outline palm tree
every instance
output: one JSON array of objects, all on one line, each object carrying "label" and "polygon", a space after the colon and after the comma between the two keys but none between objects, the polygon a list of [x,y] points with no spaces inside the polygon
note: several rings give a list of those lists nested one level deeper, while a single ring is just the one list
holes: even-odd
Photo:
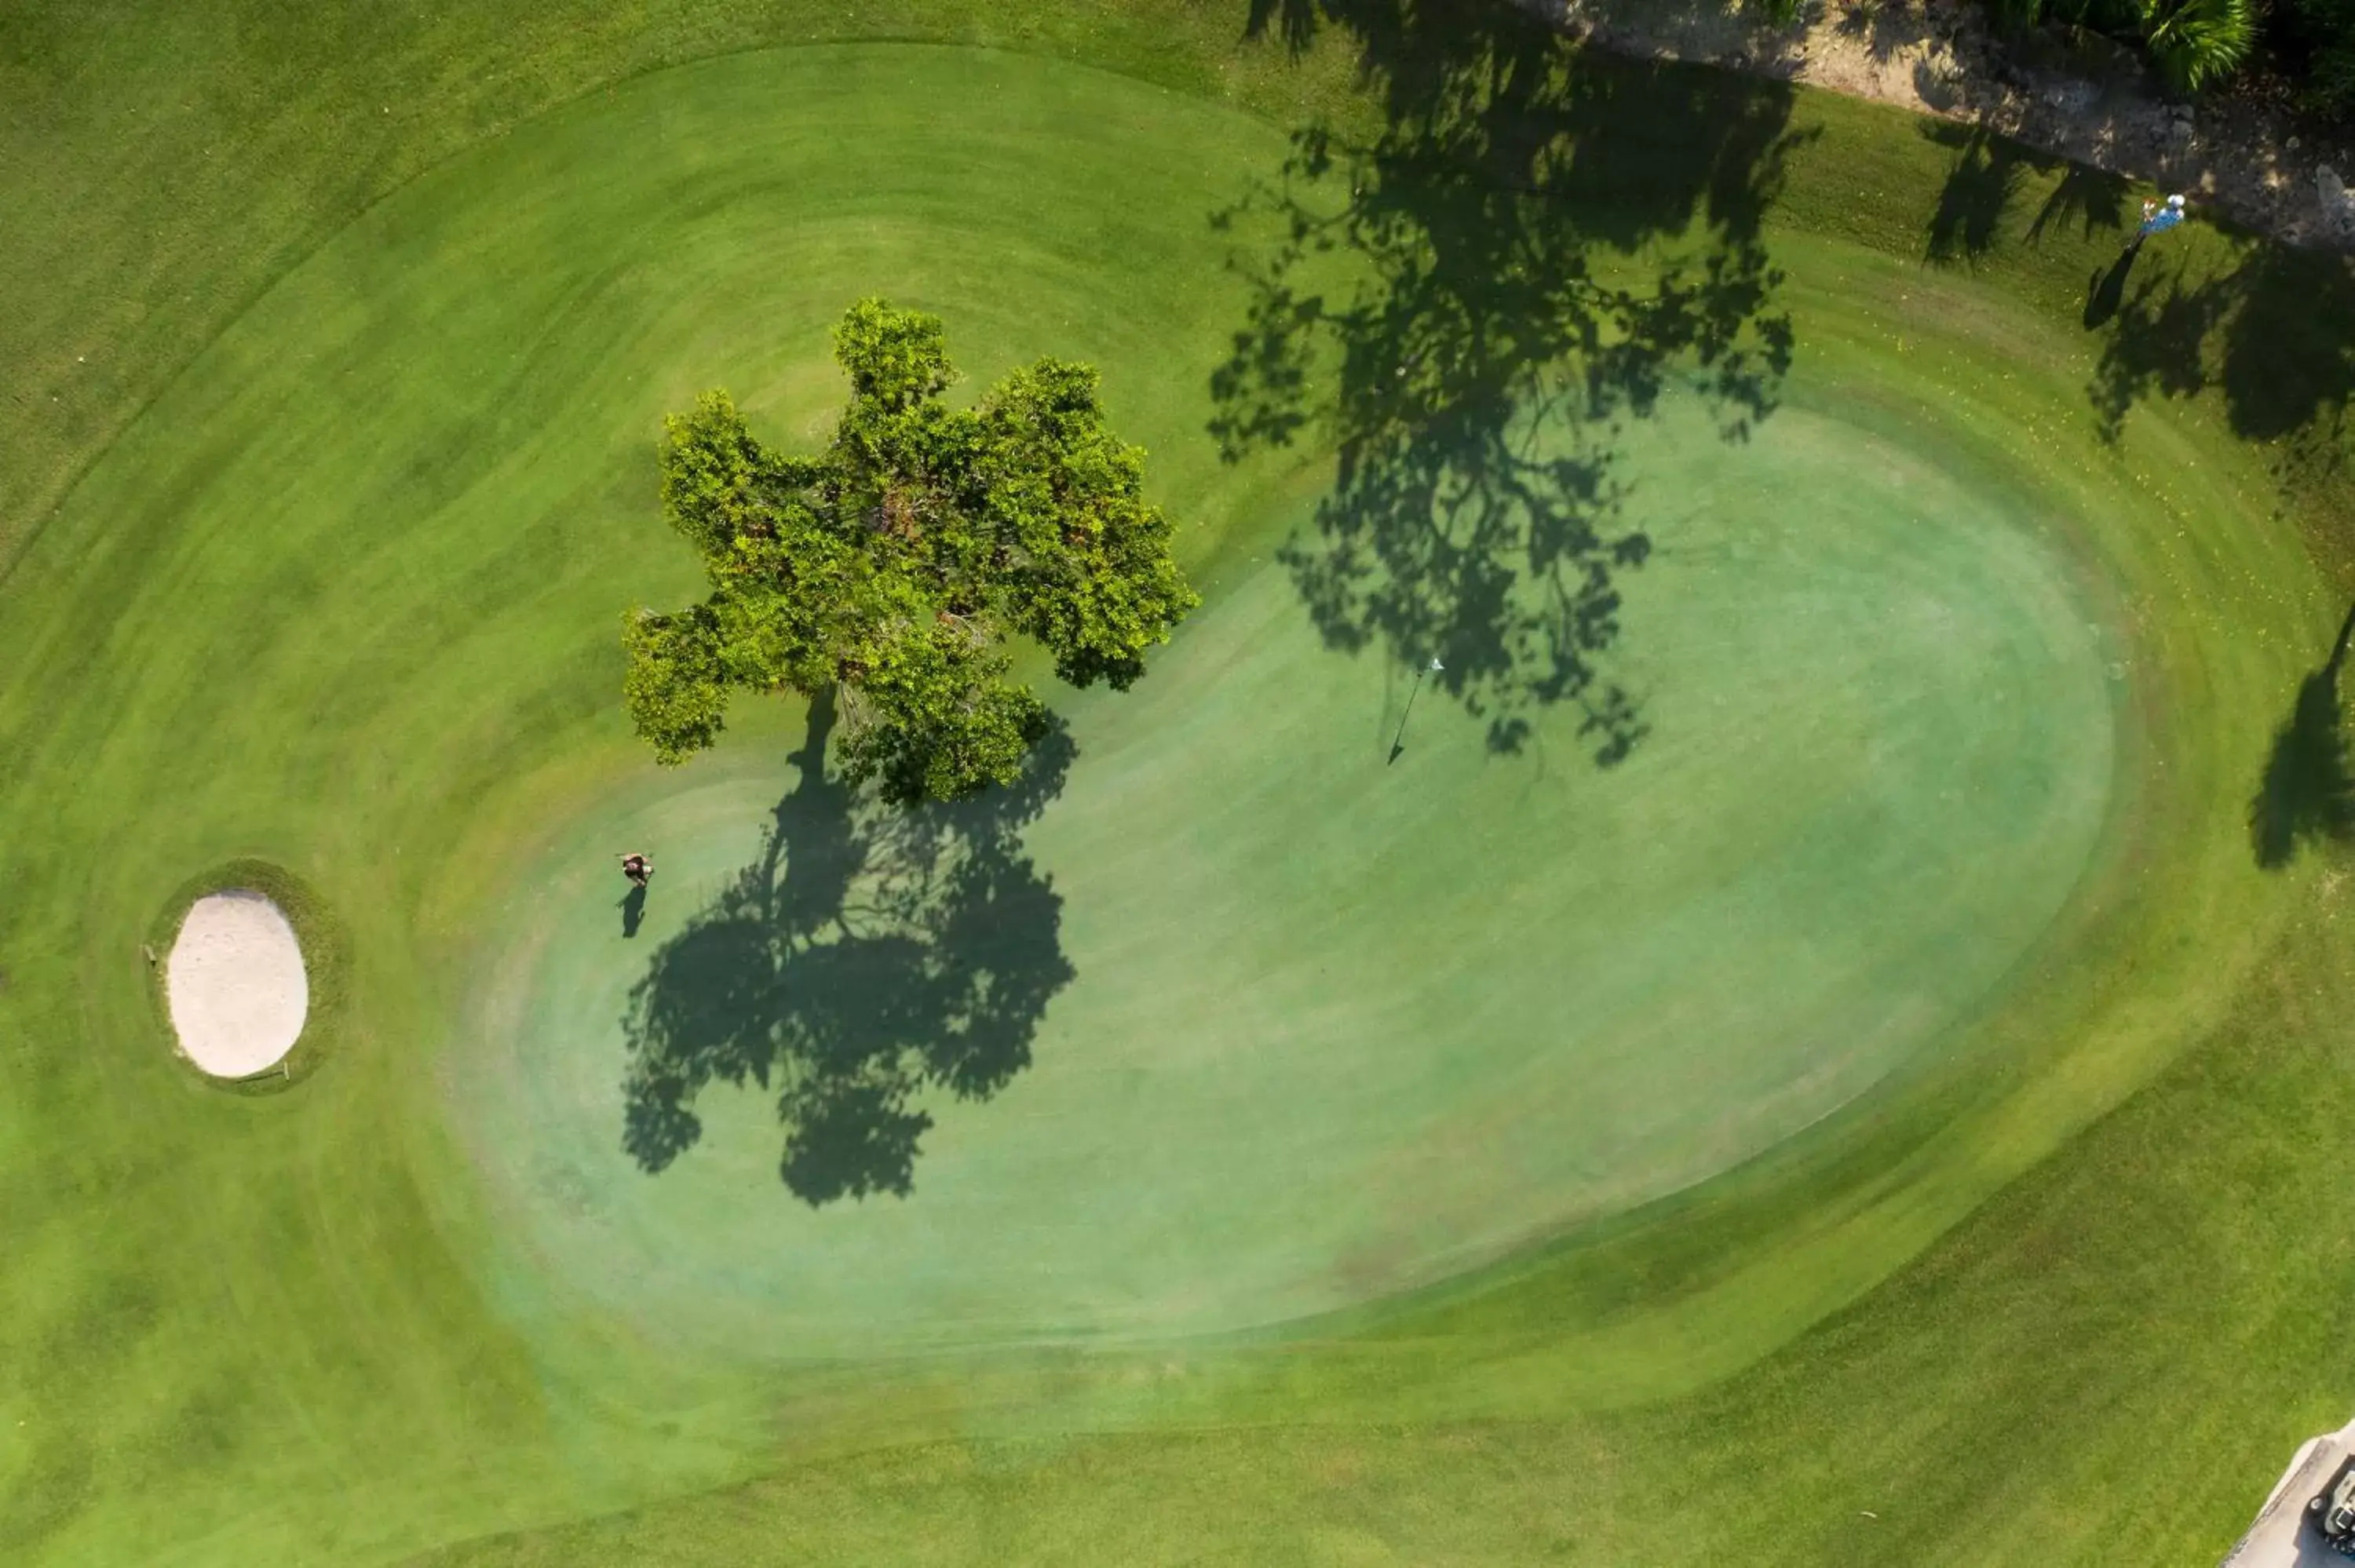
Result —
[{"label": "palm tree", "polygon": [[2144,43],[2166,74],[2179,89],[2196,91],[2230,74],[2247,57],[2254,38],[2256,20],[2252,0],[2139,0]]}]

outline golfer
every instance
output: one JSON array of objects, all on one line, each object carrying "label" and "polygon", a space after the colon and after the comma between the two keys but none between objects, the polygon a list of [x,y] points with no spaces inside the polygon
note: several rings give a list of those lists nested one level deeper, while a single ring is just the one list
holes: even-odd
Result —
[{"label": "golfer", "polygon": [[2164,206],[2155,201],[2146,200],[2143,206],[2143,219],[2130,248],[2137,248],[2152,234],[2164,232],[2179,225],[2187,216],[2186,197],[2178,194],[2169,196]]},{"label": "golfer", "polygon": [[644,889],[648,885],[652,870],[650,860],[642,853],[633,852],[621,856],[622,867],[626,878],[634,885]]}]

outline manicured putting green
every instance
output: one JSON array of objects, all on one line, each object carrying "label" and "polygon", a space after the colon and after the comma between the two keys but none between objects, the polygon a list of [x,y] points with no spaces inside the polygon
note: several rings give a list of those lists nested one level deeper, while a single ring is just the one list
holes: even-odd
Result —
[{"label": "manicured putting green", "polygon": [[[1385,766],[1406,683],[1385,662],[1323,650],[1271,552],[1228,566],[1225,587],[1129,695],[1065,697],[1080,754],[1068,788],[1026,839],[1065,902],[1061,946],[1077,978],[1051,1004],[1032,1067],[989,1104],[940,1103],[911,1197],[809,1209],[781,1191],[773,1096],[717,1083],[703,1094],[704,1141],[662,1174],[644,1174],[623,1150],[622,1018],[649,956],[756,853],[770,809],[794,780],[775,747],[631,790],[561,831],[502,932],[498,980],[452,1084],[505,1212],[584,1293],[665,1330],[790,1355],[1065,1336],[1196,1333],[1271,1323],[1428,1282],[1565,1225],[1703,1179],[1818,1118],[1947,1037],[2037,940],[2086,864],[2109,797],[2111,683],[2099,630],[2032,514],[1835,416],[1792,408],[1737,449],[1698,410],[1677,408],[1627,451],[1635,521],[1670,544],[1633,588],[1625,669],[1643,694],[1653,733],[1623,767],[1594,768],[1570,715],[1546,721],[1526,756],[1488,756],[1480,724],[1426,693],[1397,763]],[[624,936],[608,846],[655,846],[662,872],[645,928]]]}]

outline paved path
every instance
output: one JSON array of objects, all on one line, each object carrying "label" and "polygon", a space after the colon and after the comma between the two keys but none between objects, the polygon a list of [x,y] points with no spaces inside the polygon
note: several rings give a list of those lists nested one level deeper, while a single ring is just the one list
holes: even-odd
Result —
[{"label": "paved path", "polygon": [[2342,1568],[2350,1561],[2332,1551],[2307,1523],[2307,1503],[2333,1481],[2343,1466],[2355,1457],[2355,1422],[2339,1432],[2314,1438],[2302,1446],[2260,1510],[2251,1529],[2226,1556],[2219,1568]]}]

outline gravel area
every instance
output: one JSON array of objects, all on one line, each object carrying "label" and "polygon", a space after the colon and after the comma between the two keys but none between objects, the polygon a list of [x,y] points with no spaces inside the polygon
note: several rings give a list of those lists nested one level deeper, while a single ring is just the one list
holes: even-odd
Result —
[{"label": "gravel area", "polygon": [[2355,251],[2355,197],[2342,179],[2355,180],[2355,144],[2319,145],[2297,133],[2283,112],[2245,96],[2192,103],[2173,100],[2124,51],[2062,58],[2057,43],[2041,50],[2055,58],[2042,67],[2030,58],[2040,48],[1996,43],[1977,4],[1949,0],[1829,0],[1787,27],[1763,26],[1729,0],[1521,0],[1559,26],[1615,51],[1647,58],[1700,60],[1885,102],[1999,132],[2041,150],[2183,193],[2248,228],[2301,246]]}]

